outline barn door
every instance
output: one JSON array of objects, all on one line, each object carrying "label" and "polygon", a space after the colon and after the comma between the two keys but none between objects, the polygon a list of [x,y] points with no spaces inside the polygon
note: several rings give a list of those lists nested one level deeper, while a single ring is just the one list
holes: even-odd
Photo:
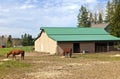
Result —
[{"label": "barn door", "polygon": [[80,44],[78,43],[73,43],[73,52],[76,53],[80,53]]},{"label": "barn door", "polygon": [[95,52],[107,52],[107,43],[105,42],[99,42],[95,43]]}]

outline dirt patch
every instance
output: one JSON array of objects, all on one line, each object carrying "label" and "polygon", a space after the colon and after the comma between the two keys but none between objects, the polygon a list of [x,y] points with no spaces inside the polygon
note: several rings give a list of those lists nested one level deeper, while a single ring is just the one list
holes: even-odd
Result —
[{"label": "dirt patch", "polygon": [[[71,75],[70,73],[63,71],[64,72],[53,70],[49,71],[42,71],[30,73],[26,74],[29,76],[33,76],[38,79],[56,79],[57,78],[66,76]],[[63,75],[63,73],[64,73],[64,74]]]},{"label": "dirt patch", "polygon": [[72,73],[70,73],[64,69],[64,66],[47,66],[47,67],[40,69],[40,68],[36,71],[38,72],[34,72],[26,73],[26,75],[35,77],[35,79],[53,79],[64,78],[68,76],[72,76]]},{"label": "dirt patch", "polygon": [[70,63],[72,64],[68,64],[68,66],[91,66],[91,64],[87,63]]},{"label": "dirt patch", "polygon": [[112,57],[120,57],[120,54],[114,54],[116,55],[112,55]]},{"label": "dirt patch", "polygon": [[43,53],[37,52],[27,52],[26,51],[25,56],[49,56],[50,54]]},{"label": "dirt patch", "polygon": [[[120,60],[114,61],[99,60],[94,58],[95,59],[89,59],[85,58],[80,55],[80,57],[78,56],[75,58],[61,58],[61,56],[52,56],[48,54],[38,53],[32,52],[34,53],[26,53],[25,58],[25,60],[21,61],[17,61],[20,62],[30,63],[33,66],[26,68],[17,68],[10,70],[10,68],[6,68],[8,69],[0,72],[3,73],[5,73],[5,76],[1,75],[0,74],[0,79],[120,79],[120,66]],[[105,57],[109,58],[110,56],[114,56],[112,55],[106,55]],[[103,58],[103,54],[102,53],[101,58]]]}]

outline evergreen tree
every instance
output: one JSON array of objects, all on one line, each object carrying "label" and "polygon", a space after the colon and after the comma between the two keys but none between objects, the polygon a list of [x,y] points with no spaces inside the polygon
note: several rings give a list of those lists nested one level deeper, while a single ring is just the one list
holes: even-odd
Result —
[{"label": "evergreen tree", "polygon": [[109,22],[110,22],[114,14],[116,6],[118,5],[116,4],[120,4],[120,0],[112,0],[110,3],[110,0],[109,0],[107,4],[107,5],[106,9],[107,7],[106,14],[107,12],[106,21]]},{"label": "evergreen tree", "polygon": [[120,2],[120,0],[114,0],[112,1],[116,4],[119,4]]},{"label": "evergreen tree", "polygon": [[112,12],[111,8],[112,6],[109,0],[107,3],[107,11],[106,9],[107,14],[106,18],[106,22],[109,22],[111,18],[111,10]]},{"label": "evergreen tree", "polygon": [[98,23],[103,23],[103,20],[102,15],[103,14],[99,13],[99,18]]},{"label": "evergreen tree", "polygon": [[81,6],[81,9],[79,10],[78,19],[78,27],[90,27],[91,25],[91,24],[88,18],[88,12],[86,8],[87,7]]},{"label": "evergreen tree", "polygon": [[94,23],[97,24],[97,13],[95,13],[94,18]]},{"label": "evergreen tree", "polygon": [[25,34],[21,36],[22,38],[22,45],[25,46],[29,46],[34,44],[33,39],[31,35],[25,33]]},{"label": "evergreen tree", "polygon": [[6,47],[7,46],[8,47],[12,47],[13,46],[12,37],[10,34],[7,39]]},{"label": "evergreen tree", "polygon": [[115,36],[120,37],[120,3],[116,5],[115,12],[112,19],[111,18],[110,25],[110,33]]},{"label": "evergreen tree", "polygon": [[90,13],[90,22],[93,23],[94,22],[93,15],[94,14]]},{"label": "evergreen tree", "polygon": [[28,40],[26,32],[23,36],[22,34],[22,44],[23,46],[27,46],[28,44]]},{"label": "evergreen tree", "polygon": [[33,44],[33,39],[31,35],[28,34],[28,45],[33,45],[34,43]]}]

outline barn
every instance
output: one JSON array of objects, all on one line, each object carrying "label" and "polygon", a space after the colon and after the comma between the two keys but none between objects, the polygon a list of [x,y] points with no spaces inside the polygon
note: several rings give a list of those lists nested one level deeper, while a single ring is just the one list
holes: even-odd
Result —
[{"label": "barn", "polygon": [[44,52],[52,54],[62,54],[64,49],[67,48],[72,48],[72,52],[75,53],[86,52],[90,53],[99,52],[105,52],[109,51],[114,50],[113,47],[114,43],[118,41],[120,41],[120,38],[115,37],[106,32],[103,28],[85,28],[69,27],[41,27],[41,32],[35,41],[35,51],[40,52]]}]

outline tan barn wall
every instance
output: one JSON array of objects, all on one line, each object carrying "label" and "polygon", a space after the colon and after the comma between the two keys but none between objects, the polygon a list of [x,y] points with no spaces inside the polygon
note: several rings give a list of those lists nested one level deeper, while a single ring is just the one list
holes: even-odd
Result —
[{"label": "tan barn wall", "polygon": [[94,53],[95,51],[95,43],[93,42],[80,42],[80,50],[83,51],[83,50]]},{"label": "tan barn wall", "polygon": [[[95,52],[95,43],[93,42],[82,42],[78,43],[80,44],[80,51],[82,54],[83,50],[85,50],[92,53],[93,52]],[[73,46],[74,42],[69,42],[65,43],[67,42],[61,42],[63,43],[58,43],[57,50],[58,55],[59,54],[63,54],[63,50],[66,48],[72,48],[74,51],[73,47],[74,48]]]},{"label": "tan barn wall", "polygon": [[40,38],[36,39],[34,43],[35,51],[40,52]]},{"label": "tan barn wall", "polygon": [[45,53],[55,54],[56,52],[57,46],[57,42],[48,37],[48,36],[43,30],[41,34],[41,35],[35,42],[35,51],[40,52],[47,52]]},{"label": "tan barn wall", "polygon": [[65,48],[72,48],[73,50],[73,43],[72,42],[66,43],[68,42],[60,42],[62,43],[58,43],[57,49],[57,53],[61,55],[63,54]]}]

